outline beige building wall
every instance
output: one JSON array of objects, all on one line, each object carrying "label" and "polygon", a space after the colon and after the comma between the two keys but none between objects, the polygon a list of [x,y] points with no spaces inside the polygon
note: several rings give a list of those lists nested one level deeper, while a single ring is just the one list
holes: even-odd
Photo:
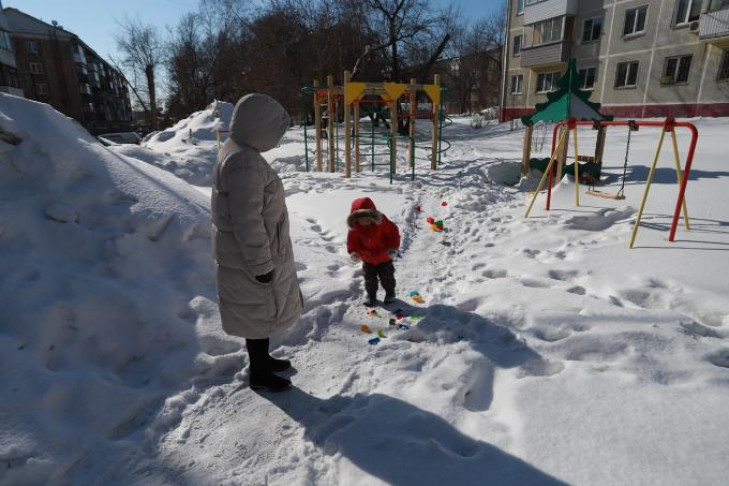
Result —
[{"label": "beige building wall", "polygon": [[[568,56],[576,59],[578,69],[593,67],[597,68],[597,76],[590,100],[603,103],[603,112],[626,117],[666,116],[670,114],[677,116],[729,116],[729,81],[718,81],[717,77],[725,50],[729,48],[729,31],[724,39],[706,41],[700,38],[696,25],[676,25],[674,21],[677,0],[579,0],[575,13],[566,15],[565,25],[573,21],[573,29],[563,29],[570,51]],[[516,13],[518,0],[511,0],[511,12],[509,23],[509,48],[503,118],[508,119],[533,112],[535,104],[546,101],[546,95],[535,92],[538,73],[565,69],[566,62],[522,68],[520,57],[512,56],[514,35],[524,34],[526,49],[530,48],[533,26],[524,24],[525,16]],[[667,85],[662,83],[666,57],[692,55],[688,83]],[[648,9],[644,32],[623,36],[626,11],[645,5]],[[615,87],[618,63],[639,61],[636,87]],[[582,35],[585,20],[596,17],[603,18],[601,35],[598,40],[583,42]],[[511,95],[511,77],[519,74],[524,75],[523,92],[518,95]],[[551,2],[561,7],[563,0],[545,0],[539,4],[541,11],[547,11]],[[702,11],[707,11],[710,0],[703,0]]]}]

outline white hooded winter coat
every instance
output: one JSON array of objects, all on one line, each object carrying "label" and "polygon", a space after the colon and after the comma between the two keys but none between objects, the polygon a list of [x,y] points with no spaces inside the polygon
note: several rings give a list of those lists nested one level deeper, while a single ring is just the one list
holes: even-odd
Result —
[{"label": "white hooded winter coat", "polygon": [[[213,175],[212,210],[213,247],[216,266],[219,305],[223,329],[229,334],[245,338],[257,339],[268,338],[281,333],[296,323],[301,313],[302,303],[296,272],[283,184],[278,176],[260,154],[277,146],[290,123],[290,118],[283,107],[273,98],[259,94],[250,94],[240,99],[234,109],[231,125],[231,135],[220,151]],[[254,277],[274,271],[271,283],[260,283]]]}]

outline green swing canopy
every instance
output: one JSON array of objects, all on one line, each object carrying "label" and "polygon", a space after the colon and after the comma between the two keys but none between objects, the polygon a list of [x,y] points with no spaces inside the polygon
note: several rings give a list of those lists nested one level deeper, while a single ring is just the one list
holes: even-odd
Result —
[{"label": "green swing canopy", "polygon": [[558,122],[574,118],[581,121],[610,121],[614,117],[600,113],[600,103],[589,102],[590,92],[581,89],[583,82],[576,69],[576,63],[573,58],[569,63],[566,71],[557,83],[559,90],[547,94],[548,102],[536,104],[536,113],[521,118],[523,124],[530,127],[539,121],[550,122]]}]

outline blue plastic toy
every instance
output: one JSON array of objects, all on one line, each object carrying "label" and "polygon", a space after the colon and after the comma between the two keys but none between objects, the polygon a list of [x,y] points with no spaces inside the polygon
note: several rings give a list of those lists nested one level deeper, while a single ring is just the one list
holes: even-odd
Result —
[{"label": "blue plastic toy", "polygon": [[380,342],[380,338],[379,338],[376,337],[369,340],[368,341],[369,344],[374,345],[378,344]]}]

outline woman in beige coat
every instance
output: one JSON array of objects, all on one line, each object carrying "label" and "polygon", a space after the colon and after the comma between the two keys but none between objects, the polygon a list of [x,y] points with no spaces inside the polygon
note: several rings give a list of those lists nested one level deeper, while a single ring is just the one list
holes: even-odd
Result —
[{"label": "woman in beige coat", "polygon": [[277,146],[290,123],[290,118],[283,107],[273,98],[259,94],[250,94],[240,99],[234,109],[231,125],[231,135],[220,151],[214,170],[212,197],[213,248],[216,264],[219,305],[223,329],[229,334],[245,338],[250,360],[250,386],[254,389],[282,390],[290,386],[290,381],[272,373],[286,370],[291,366],[290,361],[272,358],[268,352],[269,338],[283,332],[297,322],[302,310],[302,300],[297,279],[283,184],[280,179],[260,154]]}]

